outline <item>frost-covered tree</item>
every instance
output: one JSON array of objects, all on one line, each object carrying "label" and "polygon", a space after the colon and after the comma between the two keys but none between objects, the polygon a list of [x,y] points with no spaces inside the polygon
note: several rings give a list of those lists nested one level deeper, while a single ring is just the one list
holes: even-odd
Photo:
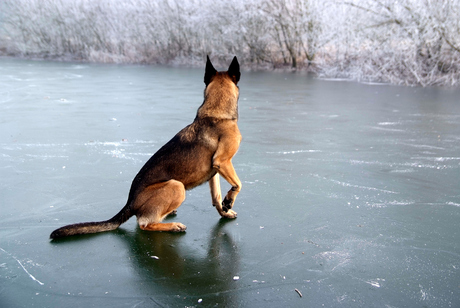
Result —
[{"label": "frost-covered tree", "polygon": [[1,0],[0,5],[0,53],[19,56],[65,59],[101,62],[133,63],[201,63],[208,53],[216,61],[226,61],[235,54],[246,67],[288,67],[312,70],[321,76],[412,85],[459,85],[460,35],[460,0],[439,1],[431,0],[248,0],[244,1],[204,0],[16,0]]},{"label": "frost-covered tree", "polygon": [[[365,1],[344,1],[342,5],[348,16],[352,16],[352,20],[346,23],[349,30],[346,35],[337,37],[337,45],[348,46],[346,57],[341,59],[342,66],[340,70],[335,70],[335,74],[357,79],[388,82],[400,84],[418,84],[423,86],[440,84],[447,85],[457,85],[460,71],[457,64],[460,54],[458,49],[460,36],[459,28],[460,18],[459,12],[460,4],[458,0],[445,1],[415,0],[392,1],[386,0],[369,0]],[[325,66],[324,75],[334,75],[332,66]]]},{"label": "frost-covered tree", "polygon": [[270,30],[273,39],[277,44],[284,63],[292,62],[292,67],[296,68],[299,60],[307,60],[309,65],[313,61],[318,50],[321,46],[323,42],[321,35],[322,25],[320,17],[321,13],[318,7],[318,2],[313,0],[287,0],[283,1],[271,0],[267,0],[262,3],[262,9],[268,17],[267,21],[272,26]]}]

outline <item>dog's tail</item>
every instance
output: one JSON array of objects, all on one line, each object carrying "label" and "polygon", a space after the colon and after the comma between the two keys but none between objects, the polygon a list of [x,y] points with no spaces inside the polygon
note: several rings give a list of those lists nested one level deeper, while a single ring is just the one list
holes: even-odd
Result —
[{"label": "dog's tail", "polygon": [[65,226],[57,229],[51,233],[50,238],[55,239],[74,235],[89,234],[101,232],[114,230],[118,228],[121,224],[127,221],[133,214],[129,201],[120,211],[120,212],[110,219],[106,221],[96,222],[91,222],[79,223]]}]

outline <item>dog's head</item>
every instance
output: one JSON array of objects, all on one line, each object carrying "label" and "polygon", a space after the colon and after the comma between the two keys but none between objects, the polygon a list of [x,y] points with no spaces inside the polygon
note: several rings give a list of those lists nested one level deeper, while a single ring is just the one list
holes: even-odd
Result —
[{"label": "dog's head", "polygon": [[238,119],[238,105],[239,89],[237,85],[241,75],[238,61],[236,57],[234,57],[227,71],[219,72],[214,68],[208,56],[207,59],[204,81],[206,85],[204,92],[205,99],[197,114],[198,117],[210,117],[224,119]]},{"label": "dog's head", "polygon": [[209,56],[207,56],[206,68],[205,72],[204,81],[207,87],[216,76],[225,77],[223,78],[228,77],[236,85],[240,79],[241,74],[240,71],[240,67],[236,55],[233,59],[228,69],[228,71],[224,72],[217,72],[217,71],[213,66],[209,58]]}]

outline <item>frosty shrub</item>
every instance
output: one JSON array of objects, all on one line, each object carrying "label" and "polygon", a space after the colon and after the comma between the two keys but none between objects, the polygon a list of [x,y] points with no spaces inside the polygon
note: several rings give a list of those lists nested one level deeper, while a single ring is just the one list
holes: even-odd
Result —
[{"label": "frosty shrub", "polygon": [[431,0],[242,0],[236,1],[206,0],[1,0],[0,5],[0,53],[23,57],[122,63],[161,63],[194,65],[201,64],[207,53],[216,61],[226,61],[236,54],[245,67],[308,69],[325,78],[345,78],[354,80],[425,86],[436,85],[459,86],[460,68],[460,0],[439,1]]},{"label": "frosty shrub", "polygon": [[365,1],[345,1],[347,16],[343,16],[345,33],[339,34],[334,44],[337,51],[336,58],[325,64],[322,74],[326,76],[340,76],[359,80],[376,81],[410,85],[448,85],[459,86],[460,68],[458,64],[460,59],[460,2],[456,0],[445,1],[417,0],[392,1],[386,0],[367,0]]}]

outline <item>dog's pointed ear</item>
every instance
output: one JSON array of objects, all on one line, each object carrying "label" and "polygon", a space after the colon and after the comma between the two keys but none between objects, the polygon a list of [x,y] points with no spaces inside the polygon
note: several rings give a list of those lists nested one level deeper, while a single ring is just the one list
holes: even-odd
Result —
[{"label": "dog's pointed ear", "polygon": [[241,74],[240,71],[240,67],[236,56],[235,56],[232,61],[228,69],[228,74],[232,79],[235,84],[237,84],[240,79]]},{"label": "dog's pointed ear", "polygon": [[204,82],[206,85],[206,86],[210,83],[211,79],[217,72],[215,68],[213,66],[209,58],[209,56],[207,56],[206,68],[205,71]]}]

